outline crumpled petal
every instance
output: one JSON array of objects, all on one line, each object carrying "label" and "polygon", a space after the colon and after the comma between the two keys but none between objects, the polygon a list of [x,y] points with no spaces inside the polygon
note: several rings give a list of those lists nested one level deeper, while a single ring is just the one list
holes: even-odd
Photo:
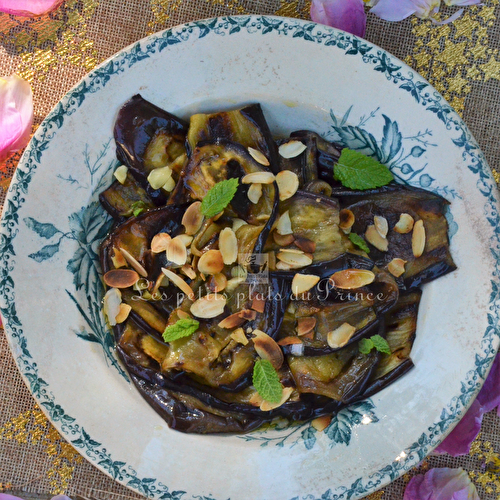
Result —
[{"label": "crumpled petal", "polygon": [[434,451],[437,453],[447,453],[454,457],[468,454],[472,443],[479,433],[484,413],[487,413],[500,405],[500,356],[497,355],[494,361],[486,380],[477,397],[467,412],[457,425],[439,446]]},{"label": "crumpled petal", "polygon": [[16,75],[9,76],[11,77],[0,78],[0,162],[4,161],[11,154],[17,150],[24,148],[29,141],[33,122],[33,101],[31,88],[28,82]]},{"label": "crumpled petal", "polygon": [[312,0],[310,14],[313,21],[340,29],[361,37],[365,36],[366,26],[366,14],[364,8],[364,4],[363,0]]},{"label": "crumpled petal", "polygon": [[27,17],[43,15],[56,9],[64,0],[0,0],[0,11],[10,14]]},{"label": "crumpled petal", "polygon": [[420,18],[429,18],[436,14],[439,10],[440,4],[440,0],[379,0],[379,1],[370,11],[370,12],[387,21],[400,21],[408,17],[413,14]]},{"label": "crumpled petal", "polygon": [[466,471],[461,468],[457,469],[443,468],[435,468],[430,470],[424,475],[418,475],[411,479],[406,488],[404,495],[403,500],[480,500],[475,486],[471,481]]}]

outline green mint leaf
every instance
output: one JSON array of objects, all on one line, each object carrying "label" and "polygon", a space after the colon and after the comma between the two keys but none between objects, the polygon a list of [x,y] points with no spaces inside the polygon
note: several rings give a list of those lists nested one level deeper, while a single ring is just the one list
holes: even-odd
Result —
[{"label": "green mint leaf", "polygon": [[255,364],[253,371],[253,385],[261,397],[265,400],[271,403],[278,403],[281,399],[283,391],[283,388],[280,382],[278,374],[272,365],[268,360],[258,359]]},{"label": "green mint leaf", "polygon": [[368,354],[370,353],[374,346],[373,342],[369,339],[364,338],[359,341],[358,346],[359,351],[363,354]]},{"label": "green mint leaf", "polygon": [[350,189],[361,190],[372,189],[386,185],[391,182],[394,178],[389,169],[373,158],[365,155],[357,151],[344,148],[338,161],[334,168],[334,178],[342,183],[342,185]]},{"label": "green mint leaf", "polygon": [[141,200],[134,202],[131,206],[130,210],[133,214],[136,217],[142,213],[145,209],[146,207],[145,203]]},{"label": "green mint leaf", "polygon": [[387,341],[382,337],[379,335],[375,335],[370,338],[374,346],[379,352],[387,354],[391,354],[391,350],[389,345]]},{"label": "green mint leaf", "polygon": [[349,233],[349,235],[348,236],[351,242],[365,252],[369,254],[370,250],[365,241],[362,237],[355,233]]},{"label": "green mint leaf", "polygon": [[189,336],[193,334],[197,330],[199,326],[199,322],[196,320],[188,318],[178,320],[175,324],[167,326],[163,334],[163,338],[165,342],[171,342],[181,338]]},{"label": "green mint leaf", "polygon": [[213,217],[226,208],[233,198],[237,190],[239,182],[237,178],[231,178],[233,179],[224,180],[214,185],[207,193],[203,200],[202,199],[201,210],[202,214],[208,218]]}]

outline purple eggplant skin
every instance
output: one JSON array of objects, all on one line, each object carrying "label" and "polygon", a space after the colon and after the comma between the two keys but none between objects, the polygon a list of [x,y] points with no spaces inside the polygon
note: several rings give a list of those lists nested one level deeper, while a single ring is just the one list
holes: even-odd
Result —
[{"label": "purple eggplant skin", "polygon": [[131,173],[141,187],[145,190],[157,207],[165,204],[168,198],[161,189],[153,190],[147,181],[148,171],[144,163],[144,159],[148,145],[159,134],[167,134],[180,142],[184,142],[187,132],[187,123],[179,118],[144,99],[141,95],[137,94],[127,101],[119,110],[114,129],[114,137],[116,145],[116,152],[118,160],[128,167]]}]

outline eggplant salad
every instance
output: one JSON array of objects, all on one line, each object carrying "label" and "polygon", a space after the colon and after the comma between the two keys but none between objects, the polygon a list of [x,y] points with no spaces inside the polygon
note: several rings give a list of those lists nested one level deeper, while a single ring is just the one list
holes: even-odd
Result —
[{"label": "eggplant salad", "polygon": [[101,204],[116,222],[101,246],[100,257],[106,291],[103,302],[104,313],[113,330],[116,351],[141,395],[175,430],[193,433],[243,433],[281,417],[291,422],[312,420],[316,429],[324,429],[334,413],[383,389],[413,368],[410,352],[415,338],[421,285],[456,269],[450,253],[446,212],[448,201],[434,193],[397,183],[388,168],[372,158],[329,141],[312,131],[300,130],[285,138],[273,138],[259,103],[232,110],[191,116],[188,123],[135,94],[119,111],[114,129],[118,162],[113,182],[100,196]]}]

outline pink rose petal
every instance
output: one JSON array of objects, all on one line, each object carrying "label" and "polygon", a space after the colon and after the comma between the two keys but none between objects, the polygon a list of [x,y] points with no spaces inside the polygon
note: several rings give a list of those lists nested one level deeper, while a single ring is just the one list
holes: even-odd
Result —
[{"label": "pink rose petal", "polygon": [[33,101],[31,88],[28,82],[16,75],[9,76],[11,77],[0,78],[0,162],[2,162],[14,152],[25,147],[29,140],[32,128],[33,120]]},{"label": "pink rose petal", "polygon": [[64,0],[0,0],[0,11],[10,14],[27,17],[43,15],[56,9]]},{"label": "pink rose petal", "polygon": [[312,0],[310,14],[313,21],[340,29],[361,37],[365,36],[366,26],[366,17],[363,0]]},{"label": "pink rose petal", "polygon": [[23,500],[18,497],[13,496],[8,494],[2,493],[0,493],[0,500]]},{"label": "pink rose petal", "polygon": [[379,1],[370,11],[370,12],[387,21],[400,21],[408,17],[413,14],[420,18],[429,18],[436,14],[439,10],[441,0],[379,0]]},{"label": "pink rose petal", "polygon": [[471,481],[466,471],[462,469],[438,468],[430,469],[425,475],[418,475],[411,479],[406,488],[404,495],[403,500],[480,500],[475,486]]}]

